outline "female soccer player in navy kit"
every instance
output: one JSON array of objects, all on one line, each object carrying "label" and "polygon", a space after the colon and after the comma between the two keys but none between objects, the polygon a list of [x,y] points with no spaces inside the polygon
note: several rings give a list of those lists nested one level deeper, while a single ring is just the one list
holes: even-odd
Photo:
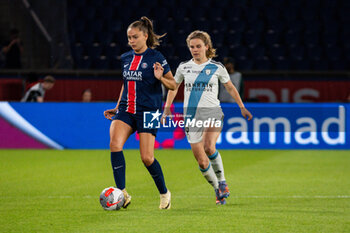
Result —
[{"label": "female soccer player in navy kit", "polygon": [[242,116],[250,120],[252,117],[251,113],[246,109],[236,89],[230,80],[229,74],[222,64],[211,59],[216,56],[210,37],[206,32],[200,31],[194,31],[186,39],[187,44],[193,59],[181,63],[177,69],[175,76],[175,80],[177,84],[176,90],[169,91],[163,115],[162,120],[171,115],[170,107],[177,93],[178,88],[182,81],[185,81],[184,115],[191,120],[192,119],[203,121],[210,119],[214,119],[219,125],[211,125],[208,127],[196,127],[189,125],[185,128],[187,139],[191,146],[192,151],[198,163],[200,170],[205,178],[214,188],[216,196],[216,204],[226,204],[225,198],[229,196],[229,190],[225,180],[223,164],[220,154],[216,149],[216,142],[221,132],[222,126],[223,113],[218,98],[218,80],[224,85],[229,94],[233,97],[240,108]]},{"label": "female soccer player in navy kit", "polygon": [[123,146],[130,135],[137,131],[140,138],[140,154],[143,162],[154,180],[160,194],[160,209],[169,209],[171,206],[171,195],[165,184],[164,178],[160,164],[154,157],[154,146],[157,129],[143,128],[143,115],[145,111],[161,111],[162,105],[162,92],[161,83],[168,89],[174,90],[176,86],[175,80],[165,59],[162,54],[154,49],[159,43],[160,36],[154,33],[152,23],[146,16],[130,24],[127,30],[128,43],[132,50],[121,55],[124,84],[121,90],[118,102],[115,109],[105,110],[104,114],[107,119],[113,120],[110,127],[110,140],[111,160],[114,177],[117,187],[123,191],[125,198],[124,209],[130,204],[131,197],[127,192],[125,188],[125,161],[123,153]]}]

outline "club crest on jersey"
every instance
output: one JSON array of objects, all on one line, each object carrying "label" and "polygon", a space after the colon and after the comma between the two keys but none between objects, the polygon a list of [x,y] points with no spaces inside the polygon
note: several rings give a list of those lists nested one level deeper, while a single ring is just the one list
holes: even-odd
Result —
[{"label": "club crest on jersey", "polygon": [[205,72],[208,76],[211,72],[211,70],[210,69],[206,69]]},{"label": "club crest on jersey", "polygon": [[148,64],[146,63],[142,63],[141,66],[144,70],[145,69],[148,67]]}]

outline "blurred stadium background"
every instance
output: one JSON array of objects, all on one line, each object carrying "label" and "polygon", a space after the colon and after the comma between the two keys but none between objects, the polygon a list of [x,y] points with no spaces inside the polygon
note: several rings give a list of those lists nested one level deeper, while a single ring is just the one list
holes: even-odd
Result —
[{"label": "blurred stadium background", "polygon": [[[54,90],[47,93],[46,101],[79,101],[83,90],[91,87],[95,101],[116,100],[120,86],[120,55],[129,49],[127,45],[126,28],[133,21],[144,15],[153,19],[156,33],[168,33],[159,49],[166,57],[174,72],[179,62],[190,58],[185,42],[186,36],[195,29],[205,30],[211,34],[214,45],[218,52],[217,60],[221,61],[226,55],[235,58],[237,70],[242,71],[246,82],[245,99],[253,99],[263,102],[295,102],[310,101],[315,102],[346,101],[349,95],[348,72],[350,68],[350,31],[348,25],[350,21],[349,11],[350,5],[348,0],[285,0],[281,1],[267,0],[181,0],[177,1],[137,0],[133,1],[119,0],[68,0],[64,1],[54,0],[41,1],[37,0],[1,0],[0,40],[4,42],[8,39],[8,33],[11,28],[19,29],[24,48],[22,56],[22,70],[0,70],[0,100],[19,101],[29,84],[47,73],[53,74],[59,81]],[[293,96],[298,89],[311,87],[322,93],[309,92],[303,99],[294,100]],[[257,95],[255,88],[269,88],[276,96]],[[289,90],[288,97],[283,97],[283,86]],[[180,93],[178,101],[183,97]]]},{"label": "blurred stadium background", "polygon": [[[244,83],[244,95],[242,99],[246,102],[256,102],[252,106],[260,118],[278,110],[279,105],[262,105],[279,103],[288,104],[289,114],[281,113],[286,118],[297,116],[294,112],[313,114],[318,126],[315,131],[320,132],[324,130],[321,126],[328,116],[342,120],[341,108],[345,105],[344,126],[349,127],[345,122],[349,118],[347,112],[349,108],[345,103],[350,101],[350,31],[348,25],[350,21],[350,3],[346,0],[224,0],[220,1],[208,0],[181,0],[177,1],[139,0],[132,1],[122,0],[49,0],[45,1],[33,0],[2,0],[0,4],[0,40],[4,41],[8,40],[10,28],[18,28],[23,46],[22,69],[6,69],[3,62],[0,72],[0,100],[9,105],[2,105],[7,117],[2,116],[3,128],[9,130],[20,121],[8,112],[17,113],[42,133],[60,143],[61,147],[54,146],[47,141],[44,147],[65,148],[108,148],[108,122],[103,118],[101,113],[105,108],[114,107],[123,81],[120,70],[120,55],[130,49],[127,44],[126,29],[129,24],[144,15],[154,20],[155,31],[160,34],[167,33],[158,49],[165,55],[174,73],[179,63],[191,57],[184,40],[190,32],[197,29],[208,31],[218,52],[217,60],[222,61],[224,57],[233,57],[236,63],[236,70],[242,72]],[[48,74],[53,75],[57,80],[54,88],[45,94],[46,105],[30,105],[15,103],[21,99],[27,89]],[[177,147],[174,141],[167,141],[155,146],[166,148],[189,148],[184,136],[177,132],[164,138],[178,137],[175,141],[182,146]],[[86,89],[92,90],[92,100],[99,103],[87,105],[78,104],[73,107],[65,102],[82,102],[82,92]],[[3,133],[1,142],[4,147],[9,148],[24,145],[24,141],[10,139],[8,134]],[[73,147],[66,134],[79,135],[78,131],[88,135]],[[324,146],[310,141],[298,144],[297,148],[310,144],[316,148]],[[350,144],[345,137],[337,144],[343,148],[349,148]],[[238,112],[226,111],[226,120],[234,116],[240,116]],[[183,84],[176,98],[180,103],[183,99]],[[234,143],[229,144],[248,148],[252,143]],[[40,119],[43,112],[50,117],[51,121]],[[324,109],[320,114],[309,110],[313,108]],[[334,105],[326,107],[321,104],[332,101]],[[251,139],[254,126],[248,125]],[[59,122],[60,128],[55,127],[50,121]],[[16,128],[13,134],[15,139],[20,133]],[[94,126],[88,130],[84,128],[87,123]],[[30,130],[21,128],[25,136]],[[301,106],[305,102],[315,104]],[[296,148],[292,142],[288,147]],[[73,141],[79,141],[77,135]],[[130,147],[137,148],[137,143]],[[266,145],[259,148],[270,148]],[[297,129],[292,126],[292,131]],[[159,137],[162,143],[163,137]]]}]

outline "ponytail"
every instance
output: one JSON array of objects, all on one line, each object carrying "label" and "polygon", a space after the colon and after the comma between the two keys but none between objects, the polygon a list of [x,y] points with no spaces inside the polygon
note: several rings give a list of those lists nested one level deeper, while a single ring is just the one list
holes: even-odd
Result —
[{"label": "ponytail", "polygon": [[139,20],[135,21],[131,24],[129,25],[128,29],[131,28],[137,28],[141,31],[148,35],[147,42],[146,40],[147,47],[149,47],[153,49],[160,45],[160,40],[158,40],[166,35],[167,34],[159,35],[155,34],[154,30],[153,29],[153,24],[151,20],[145,16],[144,16]]}]

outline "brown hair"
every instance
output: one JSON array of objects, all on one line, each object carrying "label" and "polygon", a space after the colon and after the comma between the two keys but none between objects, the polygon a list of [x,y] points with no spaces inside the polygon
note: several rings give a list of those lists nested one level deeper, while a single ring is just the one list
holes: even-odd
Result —
[{"label": "brown hair", "polygon": [[55,81],[56,81],[54,77],[50,75],[47,75],[44,79],[43,81],[46,82],[51,83],[55,83]]},{"label": "brown hair", "polygon": [[166,33],[162,35],[157,35],[153,30],[153,24],[151,20],[145,16],[144,16],[140,18],[140,20],[135,21],[129,25],[128,29],[131,28],[137,28],[141,31],[148,35],[147,41],[146,42],[147,46],[153,49],[161,44],[159,39],[166,35]]},{"label": "brown hair", "polygon": [[211,58],[216,57],[216,49],[214,49],[212,43],[210,35],[206,32],[197,30],[189,34],[186,40],[188,48],[189,46],[190,40],[195,39],[201,39],[204,43],[206,47],[208,44],[208,49],[206,52],[206,56],[207,58]]}]

